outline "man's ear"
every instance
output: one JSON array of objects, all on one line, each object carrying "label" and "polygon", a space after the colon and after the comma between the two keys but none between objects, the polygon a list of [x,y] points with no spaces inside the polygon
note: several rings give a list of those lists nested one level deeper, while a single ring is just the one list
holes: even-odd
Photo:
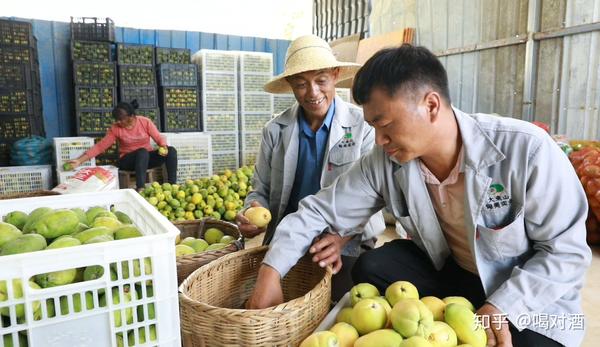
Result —
[{"label": "man's ear", "polygon": [[429,118],[431,123],[433,123],[437,121],[440,109],[441,109],[441,104],[442,100],[440,94],[434,91],[429,91],[424,97],[424,101]]},{"label": "man's ear", "polygon": [[340,69],[341,68],[338,67],[334,68],[332,72],[334,77],[335,82],[339,81]]}]

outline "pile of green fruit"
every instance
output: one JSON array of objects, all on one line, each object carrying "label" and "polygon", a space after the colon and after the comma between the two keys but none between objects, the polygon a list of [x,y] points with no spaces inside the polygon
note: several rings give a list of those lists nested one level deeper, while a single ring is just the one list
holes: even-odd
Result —
[{"label": "pile of green fruit", "polygon": [[200,117],[198,109],[165,109],[165,114],[167,130],[182,129],[198,129],[199,125],[199,121]]},{"label": "pile of green fruit", "polygon": [[370,347],[390,346],[405,347],[449,347],[458,346],[485,347],[487,343],[487,336],[475,313],[475,307],[464,297],[453,296],[442,299],[432,296],[420,298],[417,288],[408,281],[397,281],[386,288],[385,296],[381,296],[377,288],[369,283],[361,283],[354,286],[350,292],[351,306],[343,308],[336,317],[336,323],[327,331],[316,332],[305,339],[299,347],[339,346]]},{"label": "pile of green fruit", "polygon": [[183,87],[179,88],[165,87],[163,93],[164,91],[164,104],[166,108],[198,108],[198,93],[196,87],[191,87],[187,88]]},{"label": "pile of green fruit", "polygon": [[124,44],[121,43],[117,45],[117,60],[119,65],[128,64],[139,65],[137,64],[146,65],[154,65],[154,47],[151,45],[146,45]]},{"label": "pile of green fruit", "polygon": [[176,257],[193,254],[201,253],[207,251],[219,250],[226,247],[236,239],[233,236],[224,234],[219,228],[208,228],[204,234],[204,238],[187,237],[180,241],[176,238]]},{"label": "pile of green fruit", "polygon": [[72,48],[72,53],[73,61],[87,61],[110,62],[110,43],[98,42],[91,42],[73,41]]},{"label": "pile of green fruit", "polygon": [[77,102],[78,107],[83,108],[112,108],[114,99],[116,95],[114,94],[115,90],[114,88],[90,87],[85,87],[77,86],[76,89],[78,97]]},{"label": "pile of green fruit", "polygon": [[209,217],[219,220],[233,221],[238,211],[243,207],[244,199],[252,189],[250,181],[253,175],[253,169],[245,166],[235,171],[226,170],[220,175],[214,175],[208,178],[202,178],[195,180],[187,180],[183,185],[153,182],[144,189],[140,193],[149,203],[157,208],[159,212],[172,221],[181,221],[199,219]]},{"label": "pile of green fruit", "polygon": [[151,66],[123,65],[125,66],[119,66],[119,80],[121,86],[154,86],[156,82],[154,68]]},{"label": "pile of green fruit", "polygon": [[108,63],[92,62],[90,63],[77,63],[75,66],[75,71],[74,78],[76,84],[89,85],[115,85],[116,78],[115,73],[115,63]]}]

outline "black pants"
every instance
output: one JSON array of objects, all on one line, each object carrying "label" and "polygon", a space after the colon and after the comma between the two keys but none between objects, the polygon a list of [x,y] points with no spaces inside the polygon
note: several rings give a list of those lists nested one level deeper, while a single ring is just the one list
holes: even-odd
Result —
[{"label": "black pants", "polygon": [[150,152],[143,148],[141,148],[135,151],[128,153],[118,160],[118,165],[119,169],[130,171],[135,171],[136,177],[136,185],[137,189],[143,188],[146,182],[146,170],[166,164],[167,174],[167,181],[172,184],[177,183],[177,152],[174,147],[168,146],[168,152],[167,156],[163,156],[159,155],[157,150],[151,151]]},{"label": "black pants", "polygon": [[[479,277],[463,269],[450,257],[440,271],[436,270],[426,254],[422,251],[410,240],[394,240],[386,243],[381,247],[364,253],[358,258],[352,270],[352,278],[355,283],[367,282],[375,285],[383,294],[388,285],[396,281],[403,280],[411,282],[418,288],[420,297],[435,296],[442,298],[449,296],[463,296],[470,300],[477,309],[485,303],[486,297]],[[512,336],[513,347],[551,346],[562,346],[561,344],[533,331],[526,329],[520,332],[511,323],[510,328]]]}]

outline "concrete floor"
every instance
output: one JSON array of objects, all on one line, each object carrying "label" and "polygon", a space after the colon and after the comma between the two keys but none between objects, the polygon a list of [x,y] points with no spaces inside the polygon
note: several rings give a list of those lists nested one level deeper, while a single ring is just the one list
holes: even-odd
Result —
[{"label": "concrete floor", "polygon": [[[597,347],[600,340],[600,247],[593,248],[593,258],[592,263],[588,271],[587,276],[586,283],[583,290],[583,300],[582,304],[586,318],[586,335],[582,347]],[[377,247],[390,240],[396,238],[396,234],[393,227],[388,227],[383,235],[378,238]],[[246,241],[246,247],[249,248],[258,246],[262,244],[262,235]]]}]

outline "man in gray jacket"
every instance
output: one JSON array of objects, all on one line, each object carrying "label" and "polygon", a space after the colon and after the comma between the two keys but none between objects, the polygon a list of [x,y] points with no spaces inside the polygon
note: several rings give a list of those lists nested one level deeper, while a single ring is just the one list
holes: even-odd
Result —
[{"label": "man in gray jacket", "polygon": [[[299,201],[330,184],[364,154],[372,149],[374,142],[374,130],[364,120],[361,109],[336,97],[335,84],[339,81],[353,77],[360,65],[337,61],[327,43],[315,35],[307,35],[298,38],[291,43],[287,53],[284,73],[269,81],[263,88],[270,93],[294,93],[297,103],[276,117],[265,126],[253,180],[254,190],[245,198],[245,206],[265,206],[271,211],[272,219],[266,230],[263,243],[267,246],[273,238],[277,224],[288,214],[297,211]],[[352,286],[350,271],[354,262],[364,248],[374,248],[374,236],[384,231],[385,226],[381,212],[375,211],[370,219],[356,226],[354,235],[341,236],[333,229],[325,228],[309,252],[314,253],[313,261],[325,264],[333,263],[333,272],[338,273],[332,280],[332,297],[335,302]],[[236,218],[242,234],[246,237],[252,237],[265,231],[253,225],[240,213]]]},{"label": "man in gray jacket", "polygon": [[[486,329],[489,346],[578,346],[583,339],[585,326],[581,306],[581,290],[592,255],[585,241],[585,221],[588,209],[585,193],[568,159],[546,133],[532,124],[518,120],[482,114],[466,114],[451,106],[446,72],[438,58],[425,48],[404,45],[376,53],[358,72],[353,87],[354,100],[363,105],[365,120],[375,127],[377,148],[362,158],[331,185],[301,202],[297,212],[286,217],[280,224],[259,272],[256,287],[248,303],[250,308],[267,307],[282,300],[280,280],[310,245],[310,238],[327,226],[343,231],[352,229],[386,205],[410,235],[410,240],[395,240],[362,255],[352,271],[355,282],[371,282],[381,289],[398,280],[407,280],[416,285],[422,296],[465,295],[478,309],[477,313],[493,321]],[[290,242],[297,227],[304,229],[305,242]]]}]

